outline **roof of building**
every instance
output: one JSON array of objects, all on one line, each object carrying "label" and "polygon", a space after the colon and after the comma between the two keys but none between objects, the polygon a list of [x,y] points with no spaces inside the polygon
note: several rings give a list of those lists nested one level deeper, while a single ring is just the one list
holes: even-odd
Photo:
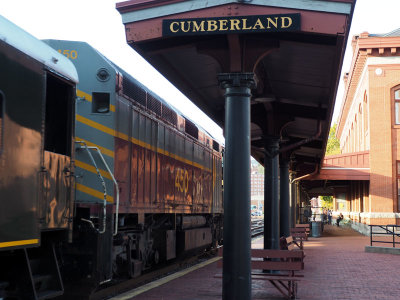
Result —
[{"label": "roof of building", "polygon": [[342,103],[337,127],[336,136],[340,137],[344,129],[348,112],[349,110],[359,82],[362,71],[366,64],[369,57],[376,57],[381,56],[384,52],[392,56],[398,56],[398,49],[400,49],[400,27],[388,33],[382,34],[371,34],[367,32],[363,32],[357,35],[353,36],[353,56],[351,66],[349,72],[345,74],[344,81],[345,79],[345,87],[344,100]]},{"label": "roof of building", "polygon": [[397,29],[396,29],[388,33],[380,34],[369,34],[370,37],[393,37],[400,36],[400,28],[399,28]]}]

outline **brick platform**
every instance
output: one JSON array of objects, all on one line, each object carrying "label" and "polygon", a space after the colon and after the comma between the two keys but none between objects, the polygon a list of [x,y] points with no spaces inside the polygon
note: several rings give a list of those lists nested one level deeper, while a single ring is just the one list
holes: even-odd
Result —
[{"label": "brick platform", "polygon": [[[348,228],[339,228],[327,225],[321,238],[311,238],[304,244],[305,260],[304,281],[300,282],[298,288],[298,299],[381,299],[400,299],[400,290],[399,280],[400,260],[400,255],[369,253],[364,252],[365,245],[369,245],[369,237],[363,236]],[[222,299],[222,279],[213,278],[214,274],[220,272],[215,262],[166,283],[155,284],[153,289],[143,292],[136,290],[135,295],[127,293],[112,299],[116,300],[128,299],[143,300],[213,300]],[[279,293],[269,282],[259,281],[253,281],[252,286],[253,299],[284,299]],[[263,242],[262,238],[253,242],[253,248],[262,248]]]}]

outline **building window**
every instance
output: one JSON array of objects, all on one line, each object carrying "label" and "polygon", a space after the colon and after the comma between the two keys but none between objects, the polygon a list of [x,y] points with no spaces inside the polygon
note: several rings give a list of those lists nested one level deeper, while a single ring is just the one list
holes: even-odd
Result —
[{"label": "building window", "polygon": [[397,165],[396,175],[397,179],[397,210],[398,211],[400,212],[400,161],[397,161],[396,165]]},{"label": "building window", "polygon": [[396,125],[400,125],[400,89],[399,89],[394,92],[394,96],[395,114],[395,123]]},{"label": "building window", "polygon": [[364,98],[364,105],[363,103],[364,107],[364,131],[367,132],[368,130],[368,100],[366,92],[365,91]]}]

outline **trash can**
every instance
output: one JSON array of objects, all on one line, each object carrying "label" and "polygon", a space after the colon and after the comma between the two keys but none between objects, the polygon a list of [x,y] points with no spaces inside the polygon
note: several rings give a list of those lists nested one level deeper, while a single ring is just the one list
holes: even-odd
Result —
[{"label": "trash can", "polygon": [[311,236],[314,237],[320,237],[321,235],[321,222],[319,221],[312,221],[311,232]]}]

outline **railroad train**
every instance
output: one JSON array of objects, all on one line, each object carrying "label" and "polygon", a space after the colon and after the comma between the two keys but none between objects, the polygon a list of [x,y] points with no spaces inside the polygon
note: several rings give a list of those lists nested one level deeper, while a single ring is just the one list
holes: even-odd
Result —
[{"label": "railroad train", "polygon": [[204,130],[171,106],[85,42],[50,40],[40,41],[0,16],[0,267],[0,299],[48,299],[68,294],[76,285],[90,292],[115,279],[136,277],[161,263],[173,260],[182,254],[211,247],[221,242],[223,231],[222,167],[223,147]]}]

